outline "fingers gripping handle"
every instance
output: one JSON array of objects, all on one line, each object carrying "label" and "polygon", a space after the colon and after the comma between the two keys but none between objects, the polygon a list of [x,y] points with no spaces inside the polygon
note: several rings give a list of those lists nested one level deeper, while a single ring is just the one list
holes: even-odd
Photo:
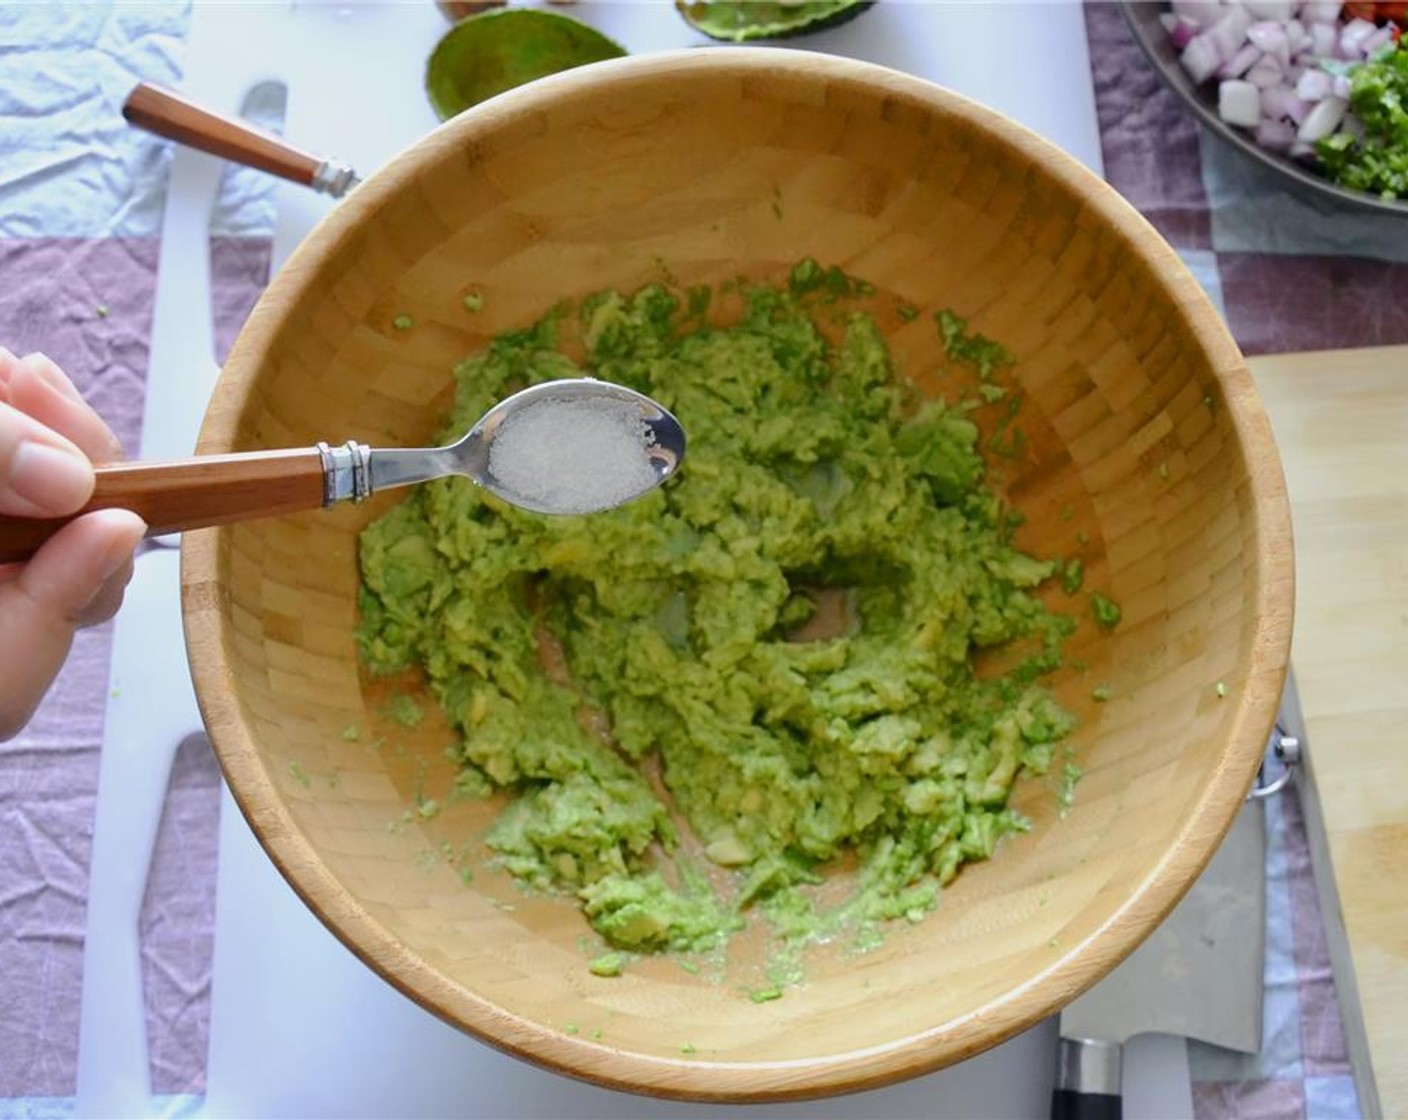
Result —
[{"label": "fingers gripping handle", "polygon": [[52,536],[77,516],[99,509],[121,508],[130,510],[145,519],[150,536],[229,523],[257,516],[273,516],[319,508],[325,504],[324,452],[317,448],[194,457],[186,460],[116,464],[97,468],[95,492],[87,504],[69,518],[35,519],[0,516],[0,564],[28,559]]}]

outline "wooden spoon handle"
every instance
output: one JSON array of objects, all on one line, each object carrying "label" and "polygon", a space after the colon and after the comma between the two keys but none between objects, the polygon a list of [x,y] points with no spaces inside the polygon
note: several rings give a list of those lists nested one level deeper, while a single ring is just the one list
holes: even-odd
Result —
[{"label": "wooden spoon handle", "polygon": [[26,560],[52,535],[82,513],[119,507],[133,511],[147,521],[149,536],[319,508],[324,505],[324,470],[322,454],[318,448],[204,456],[175,461],[126,463],[98,467],[95,491],[88,504],[70,517],[39,520],[0,515],[0,563]]},{"label": "wooden spoon handle", "polygon": [[123,106],[123,116],[135,126],[215,156],[264,171],[303,185],[334,192],[326,181],[330,165],[322,158],[292,145],[277,135],[202,107],[169,89],[144,82],[133,88]]}]

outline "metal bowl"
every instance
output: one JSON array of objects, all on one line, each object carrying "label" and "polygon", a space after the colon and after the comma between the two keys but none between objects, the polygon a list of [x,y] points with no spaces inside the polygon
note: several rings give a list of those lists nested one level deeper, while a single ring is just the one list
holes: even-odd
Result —
[{"label": "metal bowl", "polygon": [[1119,0],[1119,4],[1136,41],[1164,80],[1193,111],[1213,134],[1276,173],[1287,187],[1322,204],[1345,205],[1376,212],[1408,216],[1408,200],[1386,200],[1378,196],[1340,186],[1297,161],[1259,146],[1248,134],[1225,123],[1218,115],[1215,89],[1210,86],[1196,87],[1182,65],[1159,16],[1168,9],[1165,4],[1136,0]]}]

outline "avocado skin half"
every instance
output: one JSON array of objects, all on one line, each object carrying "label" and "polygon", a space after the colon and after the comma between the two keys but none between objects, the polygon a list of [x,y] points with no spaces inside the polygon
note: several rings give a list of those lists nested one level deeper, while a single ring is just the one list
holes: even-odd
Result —
[{"label": "avocado skin half", "polygon": [[793,38],[843,24],[857,17],[874,4],[874,0],[803,0],[797,3],[783,3],[762,0],[674,0],[677,10],[689,25],[712,39],[738,43],[756,40]]}]

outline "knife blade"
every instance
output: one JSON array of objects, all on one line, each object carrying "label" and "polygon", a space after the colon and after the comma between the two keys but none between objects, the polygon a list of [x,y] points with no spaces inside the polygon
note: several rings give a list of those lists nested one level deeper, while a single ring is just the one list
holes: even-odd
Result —
[{"label": "knife blade", "polygon": [[1261,1049],[1265,907],[1265,844],[1263,807],[1258,800],[1245,804],[1221,846],[1186,896],[1149,938],[1100,983],[1066,1007],[1060,1015],[1057,1072],[1051,1111],[1053,1120],[1118,1120],[1122,1113],[1121,1055],[1125,1042],[1145,1032],[1176,1035],[1251,1054]]}]

